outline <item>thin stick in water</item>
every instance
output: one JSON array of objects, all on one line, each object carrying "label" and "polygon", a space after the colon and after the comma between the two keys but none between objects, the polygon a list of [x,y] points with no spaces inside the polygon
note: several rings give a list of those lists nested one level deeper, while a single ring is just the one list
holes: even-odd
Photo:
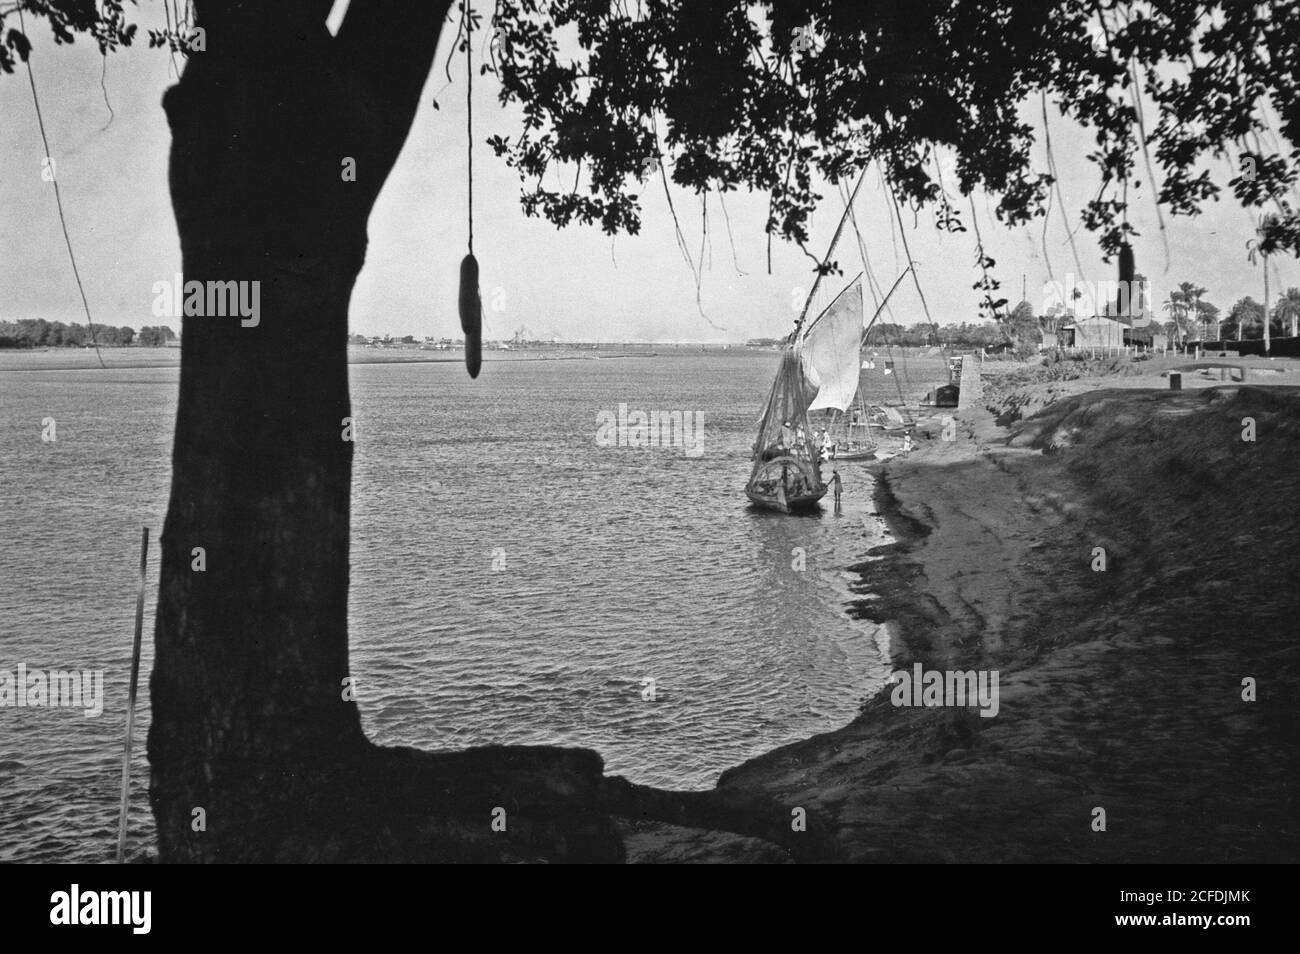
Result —
[{"label": "thin stick in water", "polygon": [[116,863],[122,864],[124,860],[129,798],[130,769],[133,735],[133,728],[141,650],[145,586],[149,531],[147,526],[142,528],[139,583],[136,608],[134,638],[122,774],[122,787]]}]

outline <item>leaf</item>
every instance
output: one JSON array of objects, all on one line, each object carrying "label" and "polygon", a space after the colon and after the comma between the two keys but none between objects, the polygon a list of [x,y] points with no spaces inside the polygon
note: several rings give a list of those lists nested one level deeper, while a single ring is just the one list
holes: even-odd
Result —
[{"label": "leaf", "polygon": [[30,42],[24,34],[16,29],[10,29],[6,39],[6,46],[15,52],[22,61],[26,62],[30,51]]}]

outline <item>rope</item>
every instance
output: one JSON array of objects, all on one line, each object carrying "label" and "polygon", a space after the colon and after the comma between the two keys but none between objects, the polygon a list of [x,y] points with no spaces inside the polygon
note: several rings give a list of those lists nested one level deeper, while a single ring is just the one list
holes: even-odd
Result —
[{"label": "rope", "polygon": [[[899,367],[895,361],[891,343],[888,337],[882,334],[883,339],[887,350],[887,361],[891,368],[891,376],[895,382],[901,404],[906,405],[906,399],[904,396],[899,379]],[[904,347],[900,341],[900,350]],[[909,388],[912,385],[909,379]]]},{"label": "rope", "polygon": [[1145,165],[1152,189],[1153,201],[1161,235],[1165,259],[1165,274],[1170,269],[1170,247],[1159,199],[1159,190],[1155,179],[1148,147],[1141,93],[1141,87],[1134,61],[1130,58],[1129,71],[1133,81],[1132,98],[1140,136]]},{"label": "rope", "polygon": [[1041,95],[1041,107],[1044,129],[1044,140],[1047,156],[1049,172],[1053,179],[1053,187],[1056,192],[1062,219],[1080,281],[1087,282],[1081,265],[1073,232],[1070,227],[1064,195],[1060,185],[1060,178],[1057,168],[1051,143],[1046,94],[1045,90]]},{"label": "rope", "polygon": [[[90,334],[100,366],[106,369],[95,335],[90,310],[82,282],[80,278],[69,234],[57,179],[57,168],[51,176],[61,226],[75,279],[86,315]],[[33,98],[38,124],[46,158],[51,158],[51,153],[45,129],[34,77],[30,61],[31,54],[29,49],[25,63]],[[20,30],[26,36],[26,30],[21,3],[18,8]]]},{"label": "rope", "polygon": [[823,278],[822,268],[829,262],[844,228],[845,223],[849,217],[852,210],[852,204],[865,178],[867,168],[864,164],[863,169],[855,186],[835,231],[825,257],[821,262],[811,289],[795,326],[796,334],[801,330],[805,319],[817,290]]},{"label": "rope", "polygon": [[472,127],[472,47],[470,41],[472,29],[472,17],[470,13],[470,0],[465,0],[462,12],[465,24],[467,90],[466,94],[467,116],[467,157],[468,179],[468,251],[473,254],[473,172],[472,149],[473,138]]}]

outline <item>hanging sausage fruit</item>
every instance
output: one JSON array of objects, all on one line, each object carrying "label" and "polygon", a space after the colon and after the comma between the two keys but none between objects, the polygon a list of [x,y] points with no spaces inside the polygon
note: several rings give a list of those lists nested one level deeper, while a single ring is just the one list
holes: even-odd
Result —
[{"label": "hanging sausage fruit", "polygon": [[470,38],[472,30],[472,16],[469,0],[465,0],[464,7],[466,72],[467,80],[466,106],[467,110],[468,230],[468,253],[462,260],[460,268],[458,303],[460,321],[465,340],[465,360],[470,378],[477,378],[481,367],[481,343],[482,309],[479,285],[479,267],[473,252],[472,97],[472,71]]},{"label": "hanging sausage fruit", "polygon": [[459,299],[459,310],[461,326],[465,336],[465,359],[468,372],[471,378],[477,378],[481,364],[481,299],[479,289],[479,273],[478,264],[472,251],[463,258],[460,268]]},{"label": "hanging sausage fruit", "polygon": [[1140,309],[1138,298],[1139,291],[1135,286],[1135,262],[1133,250],[1128,241],[1124,240],[1120,246],[1119,257],[1119,281],[1116,306],[1116,316],[1133,317]]}]

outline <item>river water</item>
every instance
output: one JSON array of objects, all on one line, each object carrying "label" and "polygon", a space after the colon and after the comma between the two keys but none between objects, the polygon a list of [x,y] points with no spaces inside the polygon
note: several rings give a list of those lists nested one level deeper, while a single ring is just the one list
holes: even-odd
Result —
[{"label": "river water", "polygon": [[[679,790],[708,788],[726,768],[774,748],[845,724],[888,676],[887,635],[845,614],[851,565],[888,538],[871,502],[871,477],[857,465],[846,465],[844,513],[793,517],[751,511],[743,492],[757,419],[777,364],[774,352],[714,352],[624,358],[492,361],[473,383],[458,363],[357,365],[350,368],[356,424],[350,617],[352,666],[366,731],[378,743],[448,749],[489,743],[587,746],[602,752],[608,773]],[[140,527],[159,533],[167,500],[177,369],[0,372],[0,472],[6,527],[0,550],[0,668],[104,670],[103,714],[93,718],[71,708],[0,708],[0,860],[94,861],[110,859],[115,843]],[[703,415],[699,446],[621,446],[599,422],[618,415],[620,403],[630,411]],[[147,802],[148,679],[158,566],[152,551],[133,775],[131,845],[148,847],[152,828]],[[55,441],[40,440],[46,418],[55,419]]]}]

